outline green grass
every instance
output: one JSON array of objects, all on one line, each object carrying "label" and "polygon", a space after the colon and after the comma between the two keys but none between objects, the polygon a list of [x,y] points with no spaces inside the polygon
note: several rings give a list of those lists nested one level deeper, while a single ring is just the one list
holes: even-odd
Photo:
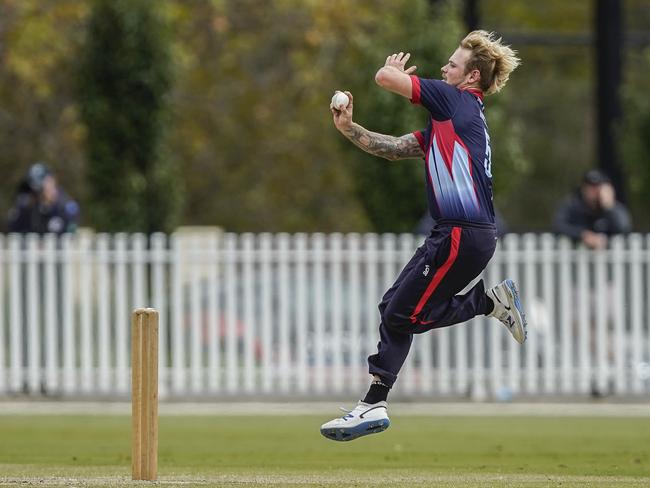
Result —
[{"label": "green grass", "polygon": [[[558,486],[650,486],[650,418],[502,417],[394,417],[392,427],[382,434],[347,443],[335,443],[320,436],[318,428],[324,417],[252,417],[210,416],[170,417],[160,418],[159,479],[165,485],[241,487],[282,486],[299,487],[378,486],[394,487],[455,486],[523,486],[527,487]],[[130,481],[130,418],[126,416],[8,416],[0,416],[0,485],[125,486],[137,484]]]}]

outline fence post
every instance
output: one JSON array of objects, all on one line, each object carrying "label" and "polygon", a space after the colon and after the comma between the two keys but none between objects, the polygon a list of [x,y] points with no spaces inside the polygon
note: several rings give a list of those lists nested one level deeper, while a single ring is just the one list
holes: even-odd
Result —
[{"label": "fence post", "polygon": [[76,269],[79,274],[79,282],[80,286],[78,296],[80,315],[80,340],[81,376],[81,391],[84,393],[93,393],[96,389],[96,377],[94,367],[94,340],[95,336],[93,328],[92,313],[92,296],[94,257],[91,252],[92,240],[88,233],[82,233],[77,241],[78,246],[77,251],[77,258],[75,262]]},{"label": "fence post", "polygon": [[167,358],[167,327],[168,319],[167,306],[169,290],[166,273],[168,260],[167,255],[167,239],[165,234],[161,233],[154,233],[151,237],[148,253],[147,262],[151,263],[150,277],[151,287],[151,301],[153,308],[158,311],[159,339],[159,394],[162,398],[168,393],[167,388],[169,378],[169,374]]},{"label": "fence post", "polygon": [[307,334],[309,325],[308,320],[307,285],[307,235],[302,233],[294,235],[294,249],[296,264],[295,278],[296,294],[296,346],[295,344],[297,361],[295,365],[297,380],[297,392],[301,394],[307,393],[308,387],[308,368],[307,351],[308,345]]},{"label": "fence post", "polygon": [[172,286],[171,303],[170,303],[172,318],[170,322],[171,334],[172,341],[170,349],[170,365],[172,369],[172,375],[171,390],[174,395],[182,395],[186,389],[185,346],[185,337],[184,330],[185,326],[184,317],[183,281],[185,271],[183,251],[178,233],[173,233],[170,239],[171,262],[170,277]]},{"label": "fence post", "polygon": [[8,369],[6,365],[5,346],[7,337],[5,333],[6,319],[5,287],[5,271],[7,268],[7,254],[5,246],[5,239],[4,235],[0,234],[0,394],[4,394],[7,393],[7,375]]},{"label": "fence post", "polygon": [[[271,235],[267,233],[264,233],[259,236],[260,261],[260,303],[261,310],[260,323],[261,329],[260,334],[262,345],[262,363],[261,367],[262,383],[262,391],[269,394],[272,391],[274,374],[272,356],[273,352],[272,317],[273,310],[272,303],[271,262],[272,258],[271,251],[272,244]],[[226,286],[228,286],[228,274],[226,274]]]},{"label": "fence post", "polygon": [[209,391],[213,393],[219,392],[222,388],[221,341],[220,333],[223,320],[220,307],[221,301],[221,271],[220,271],[222,259],[221,246],[221,233],[214,232],[210,234],[208,241],[209,249],[209,262],[208,267],[209,271],[208,284],[209,295],[208,300],[208,321],[209,325],[207,337],[208,341],[208,383]]},{"label": "fence post", "polygon": [[203,354],[202,343],[202,304],[203,300],[201,283],[204,266],[203,259],[203,245],[201,237],[196,234],[191,233],[183,237],[186,244],[188,253],[188,263],[187,286],[189,293],[189,317],[187,317],[185,322],[189,325],[189,340],[190,352],[189,356],[190,368],[190,390],[193,395],[197,395],[201,393],[203,389],[203,363],[202,358]]},{"label": "fence post", "polygon": [[636,370],[642,363],[643,353],[643,325],[644,305],[642,271],[645,266],[646,272],[650,271],[650,267],[642,258],[641,250],[643,241],[641,236],[637,234],[632,234],[629,239],[631,253],[630,262],[630,282],[629,286],[631,305],[631,328],[629,342],[629,354],[632,370],[631,386],[633,394],[639,394],[643,393],[643,385],[640,376]]},{"label": "fence post", "polygon": [[610,297],[608,295],[607,288],[608,276],[607,278],[608,265],[611,261],[611,253],[607,250],[594,251],[595,269],[595,290],[596,294],[594,307],[595,311],[595,352],[596,366],[595,371],[597,375],[596,380],[596,393],[602,394],[608,392],[609,388],[608,382],[609,378],[608,339],[608,323],[611,316],[611,307],[608,306]]},{"label": "fence post", "polygon": [[627,312],[628,308],[625,302],[626,295],[625,291],[624,268],[625,257],[624,254],[624,236],[613,236],[611,241],[612,257],[612,279],[611,286],[607,286],[607,293],[613,295],[611,298],[613,302],[611,305],[612,313],[612,325],[613,340],[607,355],[613,359],[612,363],[613,371],[611,375],[612,385],[614,389],[612,393],[619,394],[628,393],[628,383],[626,380],[625,359],[630,357],[625,352],[624,341],[626,333],[628,320]]},{"label": "fence post", "polygon": [[96,239],[97,251],[97,283],[96,292],[97,314],[98,344],[99,374],[98,383],[100,392],[104,394],[108,394],[113,383],[110,372],[110,352],[112,348],[110,329],[110,304],[108,260],[108,243],[109,237],[105,234],[99,234]]},{"label": "fence post", "polygon": [[342,295],[342,289],[344,286],[342,279],[342,237],[340,233],[334,233],[329,235],[330,267],[331,271],[330,276],[330,290],[331,302],[329,318],[331,334],[331,341],[333,345],[331,353],[332,359],[332,367],[331,371],[332,381],[332,391],[339,393],[343,391],[347,382],[343,381],[343,350],[348,348],[347,341],[344,341],[343,330]]},{"label": "fence post", "polygon": [[324,330],[326,325],[325,318],[325,287],[324,282],[325,278],[324,273],[325,262],[324,247],[324,235],[320,233],[312,235],[313,257],[313,263],[314,297],[312,322],[315,326],[312,343],[312,348],[314,359],[313,363],[314,373],[313,377],[314,391],[318,393],[324,393],[326,390],[325,380],[326,357],[327,350],[325,346],[325,335]]},{"label": "fence post", "polygon": [[243,332],[244,356],[244,390],[248,393],[253,393],[255,390],[255,380],[254,343],[254,330],[256,321],[254,315],[254,276],[253,271],[254,253],[253,249],[254,243],[254,236],[250,232],[242,235],[241,241],[242,245],[242,291],[243,313],[243,322],[244,328]]},{"label": "fence post", "polygon": [[290,389],[291,380],[293,376],[290,364],[290,340],[291,320],[289,304],[290,303],[289,260],[289,235],[285,233],[281,233],[276,236],[277,248],[277,275],[278,283],[277,287],[278,301],[277,327],[278,331],[278,353],[279,391],[283,393],[288,393]]},{"label": "fence post", "polygon": [[239,387],[237,337],[237,308],[238,304],[237,295],[239,284],[238,276],[236,272],[236,263],[237,235],[229,232],[225,237],[225,255],[226,259],[225,270],[225,278],[226,294],[225,298],[226,314],[225,341],[226,351],[226,388],[229,393],[238,393]]},{"label": "fence post", "polygon": [[578,323],[578,350],[580,378],[580,389],[583,393],[590,391],[592,379],[592,362],[590,346],[592,333],[591,328],[591,307],[589,301],[591,285],[590,278],[590,271],[589,254],[587,250],[584,246],[579,246],[577,253],[577,270],[578,278],[577,282],[578,300],[578,313],[577,317]]},{"label": "fence post", "polygon": [[39,288],[39,272],[38,268],[40,259],[39,253],[40,239],[38,235],[34,234],[28,234],[25,239],[26,247],[26,294],[24,298],[23,306],[27,317],[27,334],[22,337],[27,345],[27,380],[28,390],[31,394],[40,392],[41,372],[41,355],[40,340],[42,336],[42,328],[40,327],[42,316],[41,296]]},{"label": "fence post", "polygon": [[9,235],[9,278],[11,285],[9,288],[10,312],[9,318],[10,366],[10,389],[15,392],[21,392],[23,385],[23,324],[22,295],[23,283],[21,270],[23,258],[20,248],[22,241],[21,236],[15,234]]},{"label": "fence post", "polygon": [[541,239],[542,249],[542,286],[544,302],[551,314],[549,323],[544,338],[543,346],[544,356],[543,379],[544,391],[548,393],[554,393],[556,390],[556,364],[558,347],[556,347],[555,334],[556,323],[555,304],[555,296],[554,275],[553,271],[554,267],[554,239],[552,235],[548,234],[544,234]]},{"label": "fence post", "polygon": [[572,363],[574,355],[573,352],[573,335],[574,325],[572,309],[575,305],[574,301],[575,293],[575,283],[571,271],[571,244],[568,238],[562,236],[558,241],[559,269],[558,292],[559,302],[559,318],[560,330],[558,336],[559,342],[561,367],[560,384],[562,393],[569,394],[577,383],[576,380],[575,370]]},{"label": "fence post", "polygon": [[129,390],[129,377],[128,360],[129,343],[128,300],[129,292],[127,284],[127,235],[123,233],[118,233],[113,236],[113,244],[115,256],[114,269],[115,274],[114,289],[114,296],[115,308],[114,315],[115,331],[117,390],[122,394],[127,394]]}]

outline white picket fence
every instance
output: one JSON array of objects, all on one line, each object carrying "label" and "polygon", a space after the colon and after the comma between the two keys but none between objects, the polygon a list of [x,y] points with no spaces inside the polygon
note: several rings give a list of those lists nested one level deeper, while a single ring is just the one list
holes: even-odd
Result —
[{"label": "white picket fence", "polygon": [[[368,379],[366,357],[375,351],[378,335],[378,301],[423,239],[418,236],[385,234],[240,234],[208,232],[195,234],[117,235],[44,236],[0,236],[0,394],[128,397],[130,385],[130,312],[134,307],[151,306],[160,311],[160,396],[174,398],[210,398],[243,397],[267,398],[357,396],[364,392]],[[496,399],[588,395],[595,391],[625,397],[645,395],[650,391],[650,236],[638,235],[614,239],[606,252],[591,252],[549,235],[510,235],[504,237],[484,277],[489,285],[510,276],[518,282],[530,321],[528,341],[520,347],[497,321],[479,316],[469,323],[418,335],[393,395],[400,398],[451,398]]]}]

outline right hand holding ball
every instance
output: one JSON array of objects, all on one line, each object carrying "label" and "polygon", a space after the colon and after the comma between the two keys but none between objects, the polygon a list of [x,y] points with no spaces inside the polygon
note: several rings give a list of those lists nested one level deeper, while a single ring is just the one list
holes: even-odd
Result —
[{"label": "right hand holding ball", "polygon": [[330,110],[333,116],[334,125],[339,131],[344,132],[348,130],[353,124],[352,118],[353,116],[353,95],[349,92],[336,91],[332,99],[330,106]]},{"label": "right hand holding ball", "polygon": [[349,97],[344,93],[340,91],[336,91],[331,100],[330,108],[332,108],[340,111],[345,109],[349,103]]}]

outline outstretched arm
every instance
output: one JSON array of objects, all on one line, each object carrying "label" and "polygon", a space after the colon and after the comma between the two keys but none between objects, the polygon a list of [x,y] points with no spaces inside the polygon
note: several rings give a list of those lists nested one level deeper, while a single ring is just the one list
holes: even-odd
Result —
[{"label": "outstretched arm", "polygon": [[389,160],[393,160],[417,158],[424,158],[424,153],[416,137],[411,133],[398,137],[373,132],[352,121],[353,105],[353,98],[350,92],[345,92],[350,99],[348,106],[341,110],[331,107],[335,126],[342,134],[357,146],[366,152]]},{"label": "outstretched arm", "polygon": [[387,57],[385,65],[378,70],[375,76],[375,80],[378,85],[387,90],[411,99],[412,97],[412,82],[410,76],[418,67],[412,66],[405,70],[405,65],[410,57],[410,53],[405,53],[401,52]]}]

